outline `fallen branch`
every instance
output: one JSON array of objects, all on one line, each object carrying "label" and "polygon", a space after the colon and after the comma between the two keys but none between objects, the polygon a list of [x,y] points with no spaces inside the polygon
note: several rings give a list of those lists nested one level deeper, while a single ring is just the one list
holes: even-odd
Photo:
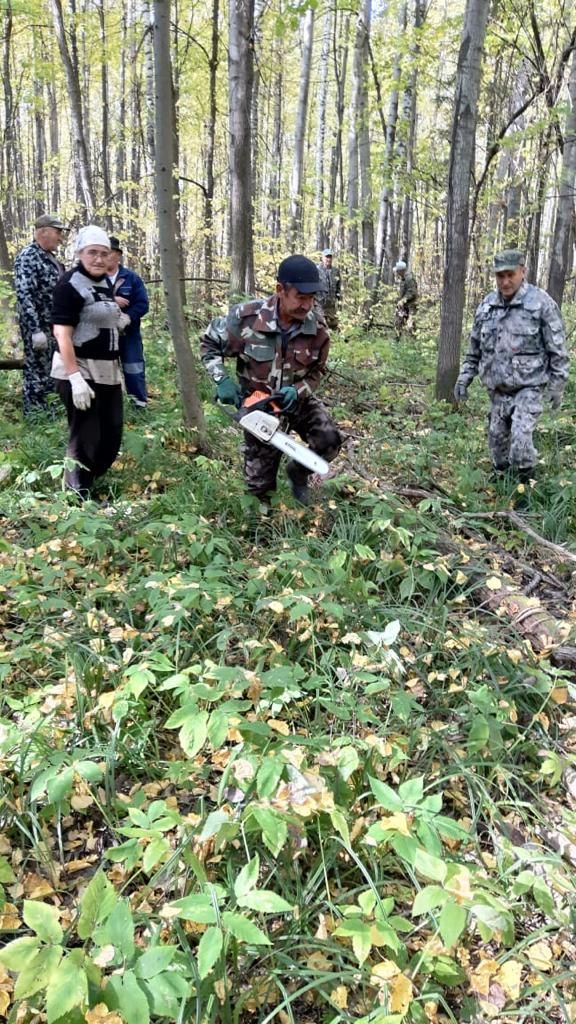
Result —
[{"label": "fallen branch", "polygon": [[24,365],[24,359],[0,359],[0,370],[23,369]]},{"label": "fallen branch", "polygon": [[489,519],[500,518],[509,519],[519,531],[523,532],[533,539],[538,545],[553,553],[557,560],[567,562],[576,563],[576,555],[563,546],[550,541],[543,537],[534,530],[529,525],[522,516],[512,510],[502,510],[493,512],[476,512],[467,514],[470,518],[483,519]]}]

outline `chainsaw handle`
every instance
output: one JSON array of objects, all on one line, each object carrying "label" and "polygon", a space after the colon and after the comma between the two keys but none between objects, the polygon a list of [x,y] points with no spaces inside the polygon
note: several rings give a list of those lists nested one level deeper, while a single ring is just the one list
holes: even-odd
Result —
[{"label": "chainsaw handle", "polygon": [[237,417],[239,419],[248,412],[259,411],[269,411],[277,415],[282,411],[275,401],[276,395],[267,393],[260,391],[255,391],[245,398],[238,412]]}]

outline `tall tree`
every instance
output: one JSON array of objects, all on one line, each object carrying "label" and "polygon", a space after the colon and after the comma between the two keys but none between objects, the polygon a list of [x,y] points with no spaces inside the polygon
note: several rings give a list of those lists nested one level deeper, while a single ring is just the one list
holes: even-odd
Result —
[{"label": "tall tree", "polygon": [[554,226],[548,284],[548,291],[559,305],[562,304],[567,272],[570,263],[570,248],[573,243],[575,212],[574,200],[576,179],[576,50],[572,56],[571,70],[569,84],[569,94],[570,106],[566,117],[560,185]]},{"label": "tall tree", "polygon": [[252,38],[254,19],[254,0],[229,0],[229,40],[228,51],[229,87],[229,152],[230,174],[230,239],[229,244],[231,261],[230,290],[232,295],[252,294],[255,290],[254,273],[252,216],[252,148],[250,116],[253,76],[253,51]]},{"label": "tall tree", "polygon": [[200,444],[205,444],[205,431],[203,409],[198,393],[196,365],[189,342],[180,285],[181,254],[178,250],[180,237],[175,199],[174,137],[175,133],[172,69],[170,49],[170,0],[153,0],[153,40],[155,79],[155,116],[156,150],[155,174],[158,215],[159,242],[162,276],[168,319],[179,372],[179,381],[186,423],[197,431]]},{"label": "tall tree", "polygon": [[56,37],[67,83],[73,131],[74,164],[79,191],[82,197],[85,217],[90,218],[96,206],[96,199],[84,127],[84,121],[78,64],[73,58],[68,44],[61,0],[50,0]]},{"label": "tall tree", "polygon": [[304,166],[304,152],[310,83],[314,28],[314,10],[310,6],[303,16],[301,26],[302,49],[300,63],[300,82],[295,125],[292,170],[290,184],[290,208],[289,247],[293,250],[301,239],[302,231]]},{"label": "tall tree", "polygon": [[459,368],[461,335],[465,294],[466,271],[468,255],[470,190],[474,158],[476,124],[482,65],[482,57],[489,10],[489,0],[467,0],[457,67],[456,91],[452,126],[447,195],[447,215],[446,246],[436,382],[436,399],[451,401],[453,389]]}]

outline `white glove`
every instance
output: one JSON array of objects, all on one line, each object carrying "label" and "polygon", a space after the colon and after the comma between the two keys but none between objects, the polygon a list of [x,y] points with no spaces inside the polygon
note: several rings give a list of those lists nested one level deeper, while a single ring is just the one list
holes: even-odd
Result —
[{"label": "white glove", "polygon": [[72,389],[72,398],[74,406],[78,409],[84,411],[88,409],[93,398],[95,398],[95,393],[83,377],[79,371],[70,374],[69,379]]},{"label": "white glove", "polygon": [[121,311],[118,323],[118,328],[120,332],[124,331],[131,323],[131,319],[129,315]]},{"label": "white glove", "polygon": [[48,347],[48,339],[46,334],[42,331],[37,331],[32,334],[32,346],[34,351],[38,352],[42,351],[46,351]]}]

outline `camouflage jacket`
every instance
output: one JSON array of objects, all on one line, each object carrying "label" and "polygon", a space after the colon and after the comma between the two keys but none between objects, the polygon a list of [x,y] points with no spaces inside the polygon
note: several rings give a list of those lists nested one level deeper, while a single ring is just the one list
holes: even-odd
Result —
[{"label": "camouflage jacket", "polygon": [[407,271],[400,283],[399,302],[407,306],[413,305],[416,303],[418,296],[418,290],[416,278],[410,271]]},{"label": "camouflage jacket", "polygon": [[327,305],[334,305],[341,298],[341,276],[338,268],[333,266],[329,268],[320,263],[317,266],[319,272],[320,282],[320,287],[317,298],[321,306]]},{"label": "camouflage jacket", "polygon": [[64,268],[53,254],[49,253],[34,241],[22,250],[16,257],[14,270],[19,322],[23,335],[29,337],[33,334],[42,331],[48,335],[51,333],[51,317],[53,294],[56,283],[64,272]]},{"label": "camouflage jacket", "polygon": [[323,318],[312,309],[303,321],[283,333],[277,320],[277,301],[274,295],[266,300],[253,300],[233,307],[228,315],[215,318],[210,324],[201,339],[200,348],[201,359],[215,383],[226,375],[223,362],[226,356],[236,357],[236,369],[243,396],[259,389],[273,392],[286,385],[295,385],[300,397],[304,397],[316,390],[325,371],[330,341]]},{"label": "camouflage jacket", "polygon": [[477,374],[489,390],[513,393],[524,387],[537,387],[552,385],[559,390],[563,389],[568,376],[569,358],[566,349],[564,324],[557,304],[544,290],[524,282],[510,301],[506,302],[497,290],[489,293],[477,308],[471,333],[469,350],[464,360],[458,381],[467,386]]}]

